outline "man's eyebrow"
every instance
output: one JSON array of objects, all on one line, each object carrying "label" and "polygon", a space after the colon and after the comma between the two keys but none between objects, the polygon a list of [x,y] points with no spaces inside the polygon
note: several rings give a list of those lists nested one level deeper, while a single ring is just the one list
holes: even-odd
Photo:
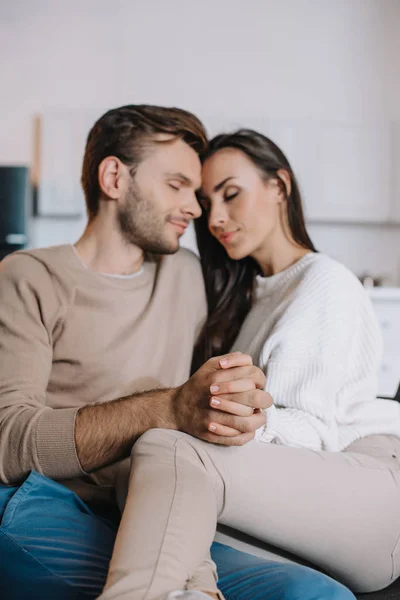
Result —
[{"label": "man's eyebrow", "polygon": [[169,178],[174,178],[179,179],[183,182],[188,185],[192,185],[193,183],[191,179],[182,173],[180,172],[167,172],[166,171],[165,176]]},{"label": "man's eyebrow", "polygon": [[195,192],[199,191],[201,187],[201,183],[200,183],[196,186],[194,182],[188,177],[182,173],[180,172],[168,172],[164,175],[169,178],[173,178],[181,180],[185,185],[190,186],[195,186]]},{"label": "man's eyebrow", "polygon": [[232,179],[236,179],[236,177],[232,176],[230,176],[226,178],[214,187],[214,192],[218,192],[228,181]]}]

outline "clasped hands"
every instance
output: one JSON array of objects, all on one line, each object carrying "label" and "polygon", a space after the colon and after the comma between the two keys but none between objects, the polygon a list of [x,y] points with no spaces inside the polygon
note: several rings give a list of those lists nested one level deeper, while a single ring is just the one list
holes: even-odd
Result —
[{"label": "clasped hands", "polygon": [[255,431],[265,424],[265,416],[261,409],[265,409],[272,405],[272,399],[269,393],[264,390],[266,379],[264,373],[254,365],[250,356],[239,352],[232,352],[227,355],[211,358],[184,384],[177,388],[174,400],[175,417],[178,429],[209,442],[230,446],[241,446],[254,438]]}]

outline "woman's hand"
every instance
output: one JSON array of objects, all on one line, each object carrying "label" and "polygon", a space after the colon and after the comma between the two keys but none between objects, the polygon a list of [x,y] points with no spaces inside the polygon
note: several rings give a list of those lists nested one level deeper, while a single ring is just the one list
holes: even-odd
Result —
[{"label": "woman's hand", "polygon": [[[236,352],[223,357],[218,357],[218,363],[222,373],[216,374],[216,383],[209,389],[212,394],[209,402],[211,407],[222,412],[241,417],[249,417],[272,405],[272,398],[269,393],[263,391],[266,379],[264,374],[259,368],[254,366],[250,356],[242,353]],[[220,435],[231,436],[238,436],[241,432],[237,430],[212,421],[209,425],[209,429]],[[260,427],[266,422],[263,415]],[[214,386],[218,386],[218,391]]]},{"label": "woman's hand", "polygon": [[250,356],[239,352],[235,352],[223,356],[210,359],[184,384],[177,390],[174,401],[176,422],[179,429],[197,437],[215,443],[226,445],[241,445],[253,439],[255,431],[265,423],[265,418],[260,409],[269,407],[272,403],[272,397],[262,389],[265,384],[265,376],[259,368],[254,366]]}]

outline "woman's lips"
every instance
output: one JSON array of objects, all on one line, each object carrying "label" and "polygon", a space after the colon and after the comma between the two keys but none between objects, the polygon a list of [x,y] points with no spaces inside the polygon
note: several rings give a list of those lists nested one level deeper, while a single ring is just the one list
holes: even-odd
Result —
[{"label": "woman's lips", "polygon": [[237,232],[238,231],[232,231],[230,232],[226,232],[222,234],[219,236],[219,240],[223,243],[230,243],[233,237],[234,237]]}]

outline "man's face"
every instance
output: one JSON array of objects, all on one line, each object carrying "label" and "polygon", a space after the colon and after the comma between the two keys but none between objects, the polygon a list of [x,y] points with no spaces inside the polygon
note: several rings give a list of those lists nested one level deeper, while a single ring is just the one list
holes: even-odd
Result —
[{"label": "man's face", "polygon": [[124,196],[118,210],[118,221],[122,234],[127,242],[138,246],[147,252],[170,254],[179,250],[179,240],[191,220],[198,217],[202,213],[195,194],[201,183],[201,165],[197,153],[181,139],[171,139],[164,135],[164,140],[151,146],[148,154],[139,165],[133,178],[129,175]]}]

